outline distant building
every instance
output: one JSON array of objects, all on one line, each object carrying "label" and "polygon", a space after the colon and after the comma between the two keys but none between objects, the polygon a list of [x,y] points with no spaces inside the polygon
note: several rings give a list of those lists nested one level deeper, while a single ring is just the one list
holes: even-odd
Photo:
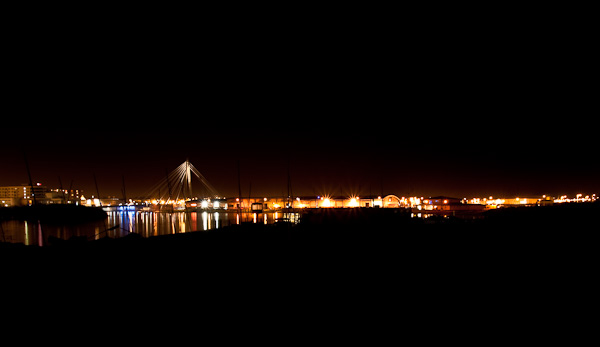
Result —
[{"label": "distant building", "polygon": [[462,199],[443,196],[436,196],[423,199],[420,205],[414,208],[414,212],[422,212],[434,214],[445,215],[468,214],[482,212],[486,210],[486,206],[482,204],[469,204],[463,203]]},{"label": "distant building", "polygon": [[16,186],[4,186],[0,187],[0,207],[21,206],[33,204],[35,198],[35,203],[42,204],[53,204],[74,203],[78,203],[83,191],[76,189],[68,190],[50,189],[38,183],[32,187],[30,185],[24,184]]},{"label": "distant building", "polygon": [[17,205],[22,205],[21,201],[24,201],[30,193],[26,190],[28,189],[21,186],[5,186],[0,188],[0,199],[1,207],[7,207]]},{"label": "distant building", "polygon": [[435,197],[430,197],[426,199],[423,199],[422,204],[422,205],[427,207],[425,208],[430,210],[437,209],[441,209],[442,206],[448,207],[454,205],[458,204],[462,204],[461,199],[449,197],[442,196],[439,196]]},{"label": "distant building", "polygon": [[553,205],[554,202],[552,198],[545,196],[541,197],[524,197],[509,198],[483,199],[483,203],[487,204],[488,208],[510,207],[525,206],[544,206]]},{"label": "distant building", "polygon": [[79,204],[82,196],[83,196],[83,190],[75,189],[70,190],[66,189],[61,190],[59,189],[50,189],[45,193],[46,199],[46,204]]},{"label": "distant building", "polygon": [[541,199],[536,197],[530,197],[522,198],[516,197],[518,198],[508,199],[503,199],[504,201],[502,205],[507,206],[536,206]]},{"label": "distant building", "polygon": [[218,198],[214,199],[209,199],[185,201],[185,207],[191,209],[205,209],[224,210],[228,209],[227,199]]},{"label": "distant building", "polygon": [[46,197],[45,195],[47,188],[38,184],[32,187],[30,185],[8,186],[0,187],[0,201],[3,207],[28,205],[33,203],[33,199],[35,198],[36,202],[45,203]]},{"label": "distant building", "polygon": [[228,209],[233,210],[240,208],[245,211],[260,211],[262,206],[262,211],[273,211],[289,207],[297,209],[308,208],[355,208],[359,207],[364,208],[377,208],[381,207],[388,208],[400,208],[409,206],[407,198],[400,198],[394,195],[388,195],[383,198],[381,196],[365,197],[321,196],[302,196],[291,198],[283,197],[265,198],[267,197],[235,198],[228,198],[227,203]]}]

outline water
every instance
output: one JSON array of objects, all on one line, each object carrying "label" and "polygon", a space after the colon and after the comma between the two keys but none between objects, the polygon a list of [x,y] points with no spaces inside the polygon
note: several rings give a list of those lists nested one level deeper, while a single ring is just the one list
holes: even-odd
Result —
[{"label": "water", "polygon": [[81,224],[50,225],[29,221],[5,221],[0,223],[0,241],[20,243],[27,245],[46,245],[49,235],[65,240],[74,236],[85,237],[89,240],[95,240],[107,236],[113,238],[123,237],[132,232],[137,233],[145,237],[199,231],[207,231],[247,222],[251,223],[272,224],[279,221],[289,221],[295,224],[299,219],[299,213],[270,212],[266,213],[242,213],[241,215],[236,212],[156,212],[137,210],[125,210],[107,209],[108,217],[104,220]]}]

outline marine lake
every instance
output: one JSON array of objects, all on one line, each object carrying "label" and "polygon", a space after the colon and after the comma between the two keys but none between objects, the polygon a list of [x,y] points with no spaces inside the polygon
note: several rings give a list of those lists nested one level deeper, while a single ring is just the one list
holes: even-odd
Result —
[{"label": "marine lake", "polygon": [[270,212],[266,213],[243,213],[239,214],[235,211],[154,212],[136,209],[106,208],[107,218],[99,221],[79,224],[46,224],[33,221],[24,221],[12,220],[0,222],[0,241],[4,242],[21,243],[28,245],[47,245],[48,237],[53,236],[64,240],[74,237],[85,237],[89,240],[96,240],[107,236],[113,238],[123,237],[131,233],[137,233],[144,237],[219,229],[231,225],[243,223],[253,223],[272,224],[276,222],[285,221],[296,223],[299,219],[299,213]]}]

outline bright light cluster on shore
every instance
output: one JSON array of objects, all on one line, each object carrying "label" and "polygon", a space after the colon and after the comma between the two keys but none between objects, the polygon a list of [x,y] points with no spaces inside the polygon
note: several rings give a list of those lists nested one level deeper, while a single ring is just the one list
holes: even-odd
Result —
[{"label": "bright light cluster on shore", "polygon": [[[544,195],[540,197],[531,197],[495,198],[491,196],[483,198],[453,198],[445,196],[429,197],[401,197],[393,194],[378,196],[361,197],[356,194],[335,197],[326,194],[317,196],[257,197],[220,198],[215,188],[206,180],[206,178],[187,160],[178,167],[152,188],[148,196],[160,196],[160,192],[169,192],[169,195],[164,195],[160,198],[151,199],[143,201],[136,201],[135,205],[139,203],[160,208],[167,205],[177,209],[233,209],[257,211],[271,211],[286,208],[302,209],[321,208],[407,208],[442,210],[468,210],[500,208],[506,206],[544,206],[553,204],[593,202],[597,200],[596,194],[591,195],[577,194],[573,199],[564,195],[559,198]],[[193,197],[192,178],[197,178],[206,192],[208,197],[203,198]],[[96,198],[86,200],[82,196],[82,203],[98,206],[109,205],[115,201],[110,201],[106,204]],[[132,199],[127,205],[134,205]]]},{"label": "bright light cluster on shore", "polygon": [[159,205],[185,205],[185,203],[186,201],[182,199],[176,200],[170,200],[172,199],[164,200],[161,199],[161,200],[154,199],[150,201],[145,201],[146,204]]},{"label": "bright light cluster on shore", "polygon": [[553,204],[594,202],[598,200],[597,194],[587,195],[580,193],[573,197],[563,195],[557,198],[545,195],[538,197],[497,198],[492,196],[485,198],[478,197],[457,199],[446,197],[427,198],[423,197],[401,197],[394,195],[366,197],[353,196],[341,197],[324,196],[287,198],[283,197],[267,198],[238,198],[227,198],[223,197],[211,198],[177,199],[166,199],[130,200],[126,203],[117,203],[113,200],[81,197],[81,205],[110,207],[111,206],[153,206],[160,209],[165,206],[171,206],[179,211],[187,208],[209,210],[245,209],[272,211],[284,208],[306,209],[315,208],[422,208],[429,205],[436,206],[481,205],[488,209],[492,209],[511,206],[544,206]]},{"label": "bright light cluster on shore", "polygon": [[[289,199],[289,204],[285,198],[242,198],[241,208],[248,208],[253,204],[263,203],[265,209],[279,209],[286,205],[295,208],[347,208],[370,207],[384,207],[415,208],[422,205],[434,204],[432,198],[418,197],[399,197],[395,195],[387,195],[368,198],[362,198],[358,196],[350,196],[345,198],[326,196],[310,197]],[[485,198],[476,197],[472,198],[454,199],[454,203],[445,198],[439,200],[439,205],[452,204],[482,205],[492,208],[504,206],[530,206],[547,204],[595,202],[598,198],[596,194],[590,195],[577,194],[573,199],[565,195],[558,198],[548,196],[534,197],[496,198],[492,196]],[[167,205],[178,207],[186,207],[206,209],[227,209],[227,205],[236,205],[240,203],[240,198],[229,199],[221,198],[219,199],[174,199],[162,200],[156,199],[144,201],[146,205],[162,206]]]},{"label": "bright light cluster on shore", "polygon": [[569,198],[565,195],[557,199],[554,199],[554,203],[577,203],[588,202],[592,202],[596,201],[598,198],[595,193],[591,196],[587,194],[584,198],[583,194],[577,194],[575,198]]},{"label": "bright light cluster on shore", "polygon": [[564,195],[559,198],[552,197],[545,195],[541,197],[531,197],[523,198],[519,197],[511,198],[495,198],[491,196],[488,198],[472,198],[470,199],[464,198],[462,202],[468,204],[480,204],[490,206],[517,205],[526,205],[549,204],[553,203],[557,204],[564,203],[574,203],[593,202],[597,200],[598,198],[596,194],[588,195],[578,194],[574,197],[570,198],[566,195]]}]

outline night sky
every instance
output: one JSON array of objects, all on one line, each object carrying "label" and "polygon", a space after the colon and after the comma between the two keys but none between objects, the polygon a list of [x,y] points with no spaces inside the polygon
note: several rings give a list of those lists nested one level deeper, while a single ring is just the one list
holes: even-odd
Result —
[{"label": "night sky", "polygon": [[23,153],[27,154],[34,182],[57,188],[60,175],[63,185],[86,190],[85,196],[95,194],[93,175],[97,176],[101,195],[120,195],[123,174],[129,197],[139,196],[188,158],[224,196],[237,196],[237,164],[239,160],[243,195],[269,196],[286,194],[289,165],[294,195],[375,195],[393,193],[402,196],[446,195],[455,197],[553,195],[600,192],[600,170],[597,158],[597,69],[593,51],[581,28],[568,31],[555,26],[530,25],[528,21],[496,22],[492,26],[481,20],[467,23],[460,21],[431,25],[382,21],[374,26],[305,24],[279,30],[281,24],[258,24],[250,30],[225,26],[182,26],[168,31],[151,26],[137,27],[92,26],[77,31],[73,25],[56,24],[55,30],[21,29],[4,64],[4,110],[0,125],[0,186],[28,182]]}]

